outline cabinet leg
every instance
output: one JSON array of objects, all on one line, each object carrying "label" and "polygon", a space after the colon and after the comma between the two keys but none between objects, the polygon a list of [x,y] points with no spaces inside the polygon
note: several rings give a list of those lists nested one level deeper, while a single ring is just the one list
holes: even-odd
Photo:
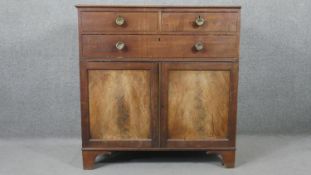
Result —
[{"label": "cabinet leg", "polygon": [[219,157],[221,157],[223,164],[226,168],[234,168],[235,164],[235,151],[214,151],[210,152],[207,153],[213,153],[218,154]]},{"label": "cabinet leg", "polygon": [[103,151],[82,151],[83,163],[83,169],[88,170],[89,170],[93,169],[95,162],[95,160],[98,155],[107,154],[111,154],[111,152]]}]

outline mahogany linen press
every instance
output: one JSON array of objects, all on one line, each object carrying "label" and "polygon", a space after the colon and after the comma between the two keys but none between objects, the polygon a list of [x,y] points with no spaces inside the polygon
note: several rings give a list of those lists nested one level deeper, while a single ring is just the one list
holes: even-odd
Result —
[{"label": "mahogany linen press", "polygon": [[240,6],[209,6],[205,7],[175,6],[119,6],[97,5],[77,5],[79,25],[81,108],[82,132],[82,145],[83,165],[84,169],[92,169],[97,155],[109,154],[120,151],[204,151],[217,154],[221,157],[225,166],[229,168],[234,167],[236,143],[236,125],[239,55],[240,31]]}]

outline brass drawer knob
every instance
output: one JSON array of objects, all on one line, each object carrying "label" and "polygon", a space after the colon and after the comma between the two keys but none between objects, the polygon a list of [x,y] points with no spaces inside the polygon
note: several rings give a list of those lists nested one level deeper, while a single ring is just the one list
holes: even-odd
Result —
[{"label": "brass drawer knob", "polygon": [[121,26],[125,23],[125,19],[121,16],[117,16],[115,20],[116,25]]},{"label": "brass drawer knob", "polygon": [[121,41],[118,41],[115,46],[118,50],[123,50],[125,47],[125,43]]},{"label": "brass drawer knob", "polygon": [[200,26],[204,25],[205,21],[205,19],[203,17],[199,16],[198,16],[195,21],[196,25],[199,26]]},{"label": "brass drawer knob", "polygon": [[201,42],[197,42],[194,46],[196,51],[200,51],[204,49],[204,44]]}]

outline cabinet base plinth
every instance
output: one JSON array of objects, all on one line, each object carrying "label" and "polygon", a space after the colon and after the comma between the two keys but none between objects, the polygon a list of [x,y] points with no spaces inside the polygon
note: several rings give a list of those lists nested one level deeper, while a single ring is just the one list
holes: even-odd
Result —
[{"label": "cabinet base plinth", "polygon": [[[96,150],[84,150],[82,151],[83,161],[83,169],[87,170],[91,170],[94,169],[95,161],[97,156],[102,155],[109,155],[113,152],[108,151]],[[235,150],[222,150],[216,151],[212,150],[214,151],[208,151],[205,153],[210,154],[217,154],[220,159],[222,160],[222,164],[227,168],[234,168],[235,164]]]}]

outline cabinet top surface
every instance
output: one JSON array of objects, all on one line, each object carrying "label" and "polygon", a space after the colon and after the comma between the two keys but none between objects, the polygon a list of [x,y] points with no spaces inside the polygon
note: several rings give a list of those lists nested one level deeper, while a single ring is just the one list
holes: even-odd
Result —
[{"label": "cabinet top surface", "polygon": [[76,4],[78,5],[74,5],[78,8],[220,8],[235,9],[239,9],[242,7],[240,6],[229,6],[219,5],[211,6],[213,5],[205,6],[197,6],[179,5],[117,5],[99,4]]}]

